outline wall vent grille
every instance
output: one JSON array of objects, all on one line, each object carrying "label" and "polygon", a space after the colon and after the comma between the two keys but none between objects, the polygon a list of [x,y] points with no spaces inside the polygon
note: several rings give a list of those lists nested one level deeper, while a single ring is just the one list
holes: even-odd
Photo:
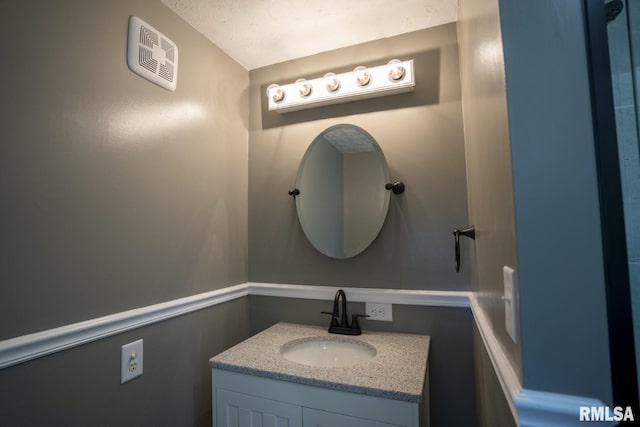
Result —
[{"label": "wall vent grille", "polygon": [[154,28],[136,16],[130,16],[129,24],[127,62],[129,67],[133,72],[150,81],[164,88],[172,91],[176,90],[178,65],[178,48],[172,41]]}]

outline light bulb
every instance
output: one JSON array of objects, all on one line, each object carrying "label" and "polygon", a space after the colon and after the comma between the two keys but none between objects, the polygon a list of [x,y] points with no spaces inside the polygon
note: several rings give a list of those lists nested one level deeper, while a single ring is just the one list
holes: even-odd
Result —
[{"label": "light bulb", "polygon": [[276,84],[271,84],[267,89],[267,95],[271,97],[274,102],[278,103],[283,101],[285,97],[285,93],[283,89],[278,85]]},{"label": "light bulb", "polygon": [[340,87],[340,81],[335,74],[330,72],[324,75],[324,82],[328,91],[331,92],[336,92]]},{"label": "light bulb", "polygon": [[388,76],[391,81],[397,81],[402,79],[406,75],[406,71],[400,60],[394,59],[388,62],[388,70],[389,68]]},{"label": "light bulb", "polygon": [[357,84],[362,87],[367,86],[371,81],[371,75],[367,68],[363,66],[357,66],[354,71]]},{"label": "light bulb", "polygon": [[306,80],[301,78],[296,81],[296,87],[301,97],[306,97],[310,95],[312,91],[312,85]]}]

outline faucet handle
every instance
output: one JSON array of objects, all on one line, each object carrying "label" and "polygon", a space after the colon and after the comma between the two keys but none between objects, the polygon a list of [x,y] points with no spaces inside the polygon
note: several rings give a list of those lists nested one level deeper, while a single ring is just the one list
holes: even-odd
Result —
[{"label": "faucet handle", "polygon": [[361,314],[353,314],[352,316],[352,320],[350,328],[352,329],[356,329],[360,330],[360,327],[358,322],[358,318],[361,317],[370,317],[369,315]]},{"label": "faucet handle", "polygon": [[332,312],[322,311],[319,313],[324,314],[332,315],[331,326],[339,326],[339,320],[338,316],[334,313]]}]

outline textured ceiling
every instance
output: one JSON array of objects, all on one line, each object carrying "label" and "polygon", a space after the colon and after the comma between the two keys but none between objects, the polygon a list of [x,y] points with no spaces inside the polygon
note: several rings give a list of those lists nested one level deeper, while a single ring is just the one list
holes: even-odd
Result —
[{"label": "textured ceiling", "polygon": [[341,126],[334,127],[327,132],[323,133],[323,137],[341,153],[346,154],[369,152],[375,151],[377,143],[367,133],[356,127],[348,125],[339,125]]},{"label": "textured ceiling", "polygon": [[457,0],[231,0],[160,0],[240,64],[249,70],[297,58],[356,44],[388,37],[455,21],[457,17]]}]

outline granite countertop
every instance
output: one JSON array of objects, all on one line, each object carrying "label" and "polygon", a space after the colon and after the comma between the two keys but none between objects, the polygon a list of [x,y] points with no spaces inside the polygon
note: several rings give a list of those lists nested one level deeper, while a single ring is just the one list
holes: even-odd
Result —
[{"label": "granite countertop", "polygon": [[[278,323],[210,359],[209,366],[214,368],[290,382],[410,402],[421,402],[428,358],[430,336],[367,331],[363,331],[362,335],[353,337],[328,333],[327,328],[313,326],[284,323]],[[280,355],[281,346],[290,341],[310,337],[320,337],[331,340],[357,340],[373,346],[377,352],[374,358],[358,365],[346,367],[320,367],[303,365],[286,359]]]}]

